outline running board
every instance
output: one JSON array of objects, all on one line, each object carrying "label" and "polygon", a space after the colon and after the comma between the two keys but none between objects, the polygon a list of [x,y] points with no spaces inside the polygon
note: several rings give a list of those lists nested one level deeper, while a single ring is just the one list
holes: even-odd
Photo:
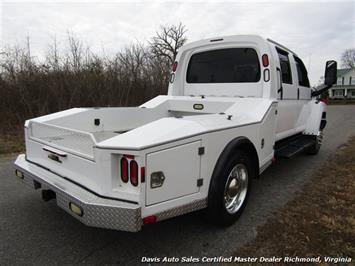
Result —
[{"label": "running board", "polygon": [[275,157],[282,158],[290,158],[302,152],[313,145],[314,145],[315,141],[313,137],[305,135],[299,134],[300,135],[293,136],[275,143]]}]

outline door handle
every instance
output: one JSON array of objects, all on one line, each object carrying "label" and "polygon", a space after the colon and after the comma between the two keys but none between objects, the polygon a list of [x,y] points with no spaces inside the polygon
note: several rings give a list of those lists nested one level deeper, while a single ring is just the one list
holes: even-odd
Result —
[{"label": "door handle", "polygon": [[277,93],[280,93],[280,98],[282,101],[283,97],[283,91],[282,80],[281,69],[278,67],[276,67],[276,71],[279,73],[280,85],[279,90],[278,88]]},{"label": "door handle", "polygon": [[67,157],[67,153],[64,152],[54,148],[48,146],[44,146],[42,149],[45,151],[46,151],[61,157]]}]

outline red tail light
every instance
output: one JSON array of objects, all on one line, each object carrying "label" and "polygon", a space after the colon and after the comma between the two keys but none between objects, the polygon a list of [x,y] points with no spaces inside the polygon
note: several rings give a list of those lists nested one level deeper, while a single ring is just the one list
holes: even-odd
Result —
[{"label": "red tail light", "polygon": [[144,183],[145,181],[145,167],[141,167],[141,183]]},{"label": "red tail light", "polygon": [[265,53],[262,57],[262,63],[264,67],[267,67],[269,65],[269,61],[267,53],[266,55]]},{"label": "red tail light", "polygon": [[143,218],[143,223],[144,225],[154,223],[157,221],[157,217],[154,215],[153,215]]},{"label": "red tail light", "polygon": [[173,72],[175,72],[177,68],[178,64],[178,63],[176,60],[173,64],[172,69]]},{"label": "red tail light", "polygon": [[131,160],[130,165],[130,179],[131,183],[133,186],[137,186],[138,184],[138,165],[136,161],[135,160]]},{"label": "red tail light", "polygon": [[121,160],[121,166],[120,164],[121,168],[121,178],[123,182],[127,183],[128,181],[128,161],[124,156]]}]

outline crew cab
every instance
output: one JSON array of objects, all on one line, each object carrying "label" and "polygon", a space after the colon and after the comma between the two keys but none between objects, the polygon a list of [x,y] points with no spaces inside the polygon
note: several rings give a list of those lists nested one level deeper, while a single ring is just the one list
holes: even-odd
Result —
[{"label": "crew cab", "polygon": [[326,124],[326,105],[317,97],[336,81],[336,61],[328,61],[326,65],[325,84],[316,91],[310,87],[305,66],[298,55],[275,41],[252,35],[238,35],[197,41],[183,46],[179,51],[171,73],[168,94],[156,97],[138,107],[100,108],[75,108],[28,120],[25,124],[26,153],[19,155],[15,162],[15,173],[21,180],[35,189],[41,190],[44,201],[55,199],[58,206],[86,225],[128,231],[139,231],[144,225],[205,208],[212,221],[225,226],[233,224],[245,208],[251,187],[251,179],[257,177],[278,157],[289,158],[303,151],[313,154],[317,153],[321,144],[323,130]]}]

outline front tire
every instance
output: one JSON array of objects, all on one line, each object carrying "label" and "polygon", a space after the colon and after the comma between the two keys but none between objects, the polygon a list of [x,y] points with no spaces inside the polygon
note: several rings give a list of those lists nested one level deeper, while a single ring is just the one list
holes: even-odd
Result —
[{"label": "front tire", "polygon": [[252,169],[252,161],[246,152],[242,151],[237,151],[223,162],[219,162],[212,177],[209,192],[207,212],[213,223],[223,226],[228,226],[234,223],[239,217],[245,208],[248,198],[251,186],[251,182],[254,176],[255,169]]},{"label": "front tire", "polygon": [[306,153],[310,155],[314,155],[318,154],[319,151],[322,143],[323,136],[323,132],[321,130],[316,137],[315,135],[314,138],[314,143],[311,147],[307,149]]}]

